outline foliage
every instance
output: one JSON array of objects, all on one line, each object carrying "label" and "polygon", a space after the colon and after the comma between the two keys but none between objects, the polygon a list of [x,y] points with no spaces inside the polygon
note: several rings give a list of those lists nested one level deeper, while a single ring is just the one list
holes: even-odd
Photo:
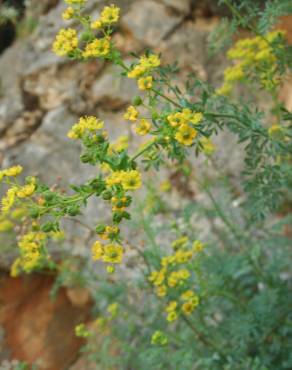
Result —
[{"label": "foliage", "polygon": [[[59,274],[53,294],[62,285],[76,284],[90,288],[96,303],[95,312],[97,319],[91,326],[81,322],[76,328],[76,335],[86,339],[88,345],[84,349],[94,361],[105,369],[259,369],[291,369],[291,318],[289,296],[291,285],[289,270],[291,238],[282,231],[291,220],[288,207],[287,217],[277,222],[276,214],[291,197],[291,160],[292,138],[291,113],[285,110],[278,98],[279,90],[291,69],[290,50],[282,30],[270,31],[272,8],[278,15],[287,12],[288,2],[268,2],[264,10],[255,2],[246,1],[236,4],[223,0],[234,16],[230,34],[240,26],[248,28],[255,35],[237,42],[226,54],[233,64],[225,70],[223,86],[216,90],[195,76],[190,76],[183,89],[176,86],[174,77],[178,71],[177,65],[164,65],[159,56],[147,49],[142,56],[132,55],[132,62],[127,62],[115,45],[113,35],[121,10],[115,6],[105,6],[97,20],[84,13],[85,0],[65,0],[69,6],[62,15],[65,20],[74,19],[80,23],[82,30],[70,28],[60,30],[53,45],[56,55],[84,62],[97,58],[120,67],[123,77],[134,79],[141,93],[134,98],[123,117],[131,123],[135,135],[147,137],[147,141],[133,154],[128,146],[127,138],[122,137],[116,142],[110,141],[103,121],[93,116],[85,116],[72,126],[67,136],[82,143],[81,161],[93,166],[92,177],[82,184],[71,185],[69,192],[44,184],[37,178],[29,176],[18,182],[23,167],[15,166],[0,171],[0,177],[8,189],[2,200],[0,230],[9,232],[20,219],[22,226],[18,242],[19,254],[11,269],[12,276],[48,268],[57,270]],[[47,246],[53,239],[63,238],[62,221],[74,218],[82,224],[82,210],[92,198],[98,198],[112,210],[110,220],[98,220],[94,229],[84,225],[96,239],[92,246],[92,262],[65,255],[61,264],[52,261]],[[212,140],[220,131],[230,131],[244,150],[244,167],[239,188],[212,159],[217,148]],[[176,170],[175,174],[179,179],[180,200],[178,210],[168,200],[175,190],[175,182],[164,181],[157,190],[157,183],[150,181],[145,197],[140,203],[136,191],[146,184],[146,172],[159,172],[169,168]],[[271,109],[264,111],[250,101],[236,101],[230,96],[236,85],[243,85],[251,91],[264,92],[271,100]],[[196,184],[206,202],[195,202],[186,187]],[[189,158],[194,155],[205,159],[197,176],[189,162]],[[140,234],[127,241],[121,229],[125,222]],[[108,275],[97,272],[92,265],[96,261],[104,262]]]}]

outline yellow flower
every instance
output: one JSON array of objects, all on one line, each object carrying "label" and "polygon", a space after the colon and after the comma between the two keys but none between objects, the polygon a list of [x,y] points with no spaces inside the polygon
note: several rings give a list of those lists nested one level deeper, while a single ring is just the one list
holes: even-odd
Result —
[{"label": "yellow flower", "polygon": [[193,140],[197,135],[197,131],[193,128],[185,124],[182,124],[178,129],[178,130],[175,135],[175,139],[180,143],[186,146],[189,146],[193,144]]},{"label": "yellow flower", "polygon": [[182,305],[182,311],[187,315],[191,314],[197,306],[199,302],[197,295],[190,300],[186,302]]},{"label": "yellow flower", "polygon": [[97,20],[91,23],[91,28],[94,29],[98,29],[102,28],[103,25],[101,21],[99,20]]},{"label": "yellow flower", "polygon": [[21,258],[17,258],[13,263],[11,266],[10,271],[10,276],[13,277],[17,277],[19,274],[21,266]]},{"label": "yellow flower", "polygon": [[186,120],[184,116],[181,112],[178,112],[171,114],[167,116],[167,119],[170,125],[170,126],[175,127],[180,126],[186,123]]},{"label": "yellow flower", "polygon": [[153,285],[158,286],[162,285],[165,279],[165,275],[166,271],[165,269],[161,269],[160,271],[153,271],[148,278],[149,281],[153,283]]},{"label": "yellow flower", "polygon": [[168,342],[168,340],[166,336],[163,332],[159,331],[157,331],[152,335],[151,340],[151,344],[162,345],[166,345]]},{"label": "yellow flower", "polygon": [[113,263],[113,264],[117,263],[121,263],[123,258],[123,247],[117,244],[108,244],[104,249],[104,253],[102,258],[104,262]]},{"label": "yellow flower", "polygon": [[117,303],[113,303],[107,307],[107,310],[110,314],[112,318],[116,317],[118,312],[118,305]]},{"label": "yellow flower", "polygon": [[63,56],[68,55],[68,54],[76,49],[78,45],[78,39],[76,30],[70,28],[68,29],[61,29],[57,35],[55,40],[53,44],[53,51],[59,56]]},{"label": "yellow flower", "polygon": [[207,155],[212,155],[216,149],[216,147],[211,141],[209,138],[203,137],[200,142],[203,148],[203,152]]},{"label": "yellow flower", "polygon": [[[139,63],[134,66],[128,73],[127,76],[130,78],[138,78],[145,74],[147,72],[149,72],[160,65],[160,60],[158,56],[153,54],[152,54],[148,56],[142,56],[139,61]],[[147,84],[151,82],[151,87],[148,88],[152,88],[152,76],[150,81],[150,79],[149,79]],[[143,87],[145,84],[141,79],[140,83]],[[147,88],[142,88],[143,91]],[[140,89],[139,82],[138,84],[138,85]],[[144,81],[147,82],[147,80]]]},{"label": "yellow flower", "polygon": [[132,70],[127,73],[127,76],[130,78],[137,78],[143,75],[147,70],[146,68],[141,66],[139,64],[135,66]]},{"label": "yellow flower", "polygon": [[86,133],[93,133],[103,128],[104,124],[104,122],[97,118],[93,116],[85,116],[80,118],[78,123],[74,124],[71,129],[68,133],[67,136],[72,139],[76,139],[80,138]]},{"label": "yellow flower", "polygon": [[267,48],[263,50],[262,50],[255,54],[255,60],[258,61],[265,61],[269,60],[273,62],[277,59],[276,58],[273,54],[273,50],[271,48]]},{"label": "yellow flower", "polygon": [[178,114],[180,114],[183,120],[183,123],[187,123],[190,122],[194,124],[195,124],[199,123],[202,119],[203,117],[202,113],[198,112],[194,112],[190,110],[192,109],[186,108],[185,108]]},{"label": "yellow flower", "polygon": [[22,166],[18,165],[17,166],[13,166],[9,168],[5,169],[1,171],[0,172],[4,176],[10,177],[14,177],[20,174],[23,170]]},{"label": "yellow flower", "polygon": [[158,275],[158,271],[152,271],[150,275],[149,274],[148,279],[150,282],[154,282],[156,279]]},{"label": "yellow flower", "polygon": [[100,39],[96,39],[86,45],[85,49],[82,54],[83,58],[98,57],[104,57],[108,55],[110,51],[110,43],[107,37]]},{"label": "yellow flower", "polygon": [[181,294],[181,299],[185,300],[189,300],[190,299],[194,296],[194,292],[192,290],[189,290],[185,291],[185,292]]},{"label": "yellow flower", "polygon": [[164,285],[160,285],[162,286],[158,286],[155,291],[157,296],[160,297],[164,297],[166,295],[167,291],[167,287]]},{"label": "yellow flower", "polygon": [[232,90],[233,86],[231,83],[224,83],[220,88],[216,89],[215,94],[218,95],[226,96],[230,94]]},{"label": "yellow flower", "polygon": [[177,272],[175,271],[173,271],[173,273],[172,271],[168,277],[167,282],[169,287],[175,287],[179,282],[179,277]]},{"label": "yellow flower", "polygon": [[84,323],[82,323],[78,325],[75,328],[75,334],[77,337],[86,338],[90,336],[91,334],[87,329]]},{"label": "yellow flower", "polygon": [[204,246],[205,245],[201,242],[197,240],[193,243],[193,246],[192,247],[194,252],[199,252],[203,250]]},{"label": "yellow flower", "polygon": [[142,77],[138,79],[138,88],[141,90],[147,90],[152,88],[153,84],[153,78],[152,76],[148,76],[146,77]]},{"label": "yellow flower", "polygon": [[181,237],[172,242],[171,247],[172,245],[172,248],[176,250],[177,249],[182,247],[186,245],[189,240],[190,239],[186,236],[182,236],[184,237]]},{"label": "yellow flower", "polygon": [[169,303],[165,309],[166,312],[169,313],[175,311],[178,305],[179,304],[175,301],[173,301],[169,302]]},{"label": "yellow flower", "polygon": [[122,171],[116,171],[109,175],[105,180],[107,185],[110,186],[117,185],[121,183],[122,177]]},{"label": "yellow flower", "polygon": [[100,20],[104,25],[109,25],[117,22],[119,18],[120,8],[119,8],[114,5],[110,5],[112,6],[107,6],[102,10]]},{"label": "yellow flower", "polygon": [[274,124],[268,129],[268,133],[271,137],[276,138],[281,138],[283,135],[284,131],[283,127],[282,127],[278,124]]},{"label": "yellow flower", "polygon": [[161,266],[166,267],[169,265],[173,264],[175,261],[175,260],[174,256],[170,255],[172,256],[166,256],[161,259]]},{"label": "yellow flower", "polygon": [[21,259],[22,267],[24,271],[29,272],[37,266],[41,256],[40,251],[36,249],[32,249],[34,250],[28,251],[25,254]]},{"label": "yellow flower", "polygon": [[111,274],[115,272],[115,267],[111,265],[110,265],[106,267],[106,270],[108,274]]},{"label": "yellow flower", "polygon": [[110,151],[115,150],[113,151],[120,152],[128,148],[129,144],[129,137],[127,136],[120,136],[114,143],[110,145],[109,150]]},{"label": "yellow flower", "polygon": [[130,171],[122,171],[121,174],[121,183],[124,189],[127,190],[135,190],[140,188],[142,184],[141,175],[137,170],[132,170]]},{"label": "yellow flower", "polygon": [[174,311],[172,312],[170,312],[167,316],[167,321],[171,322],[177,320],[178,316],[176,312]]},{"label": "yellow flower", "polygon": [[140,59],[139,65],[142,67],[147,68],[145,69],[150,69],[158,67],[161,64],[160,59],[157,55],[153,54],[152,54],[148,56],[142,56]]},{"label": "yellow flower", "polygon": [[137,134],[142,136],[148,134],[151,128],[151,124],[148,120],[144,119],[141,119],[138,123],[134,128],[134,129]]},{"label": "yellow flower", "polygon": [[9,189],[8,190],[5,197],[2,198],[1,203],[1,208],[2,212],[6,212],[10,210],[10,209],[13,205],[14,204],[16,195],[17,189],[16,187],[13,187]]},{"label": "yellow flower", "polygon": [[179,278],[183,280],[185,280],[189,279],[190,275],[190,272],[186,269],[182,269],[177,272]]},{"label": "yellow flower", "polygon": [[188,262],[192,258],[193,254],[192,251],[187,251],[179,250],[175,253],[174,258],[176,263],[180,264]]},{"label": "yellow flower", "polygon": [[203,114],[199,112],[195,113],[191,113],[193,114],[191,115],[189,120],[192,124],[196,125],[197,123],[201,122],[203,118]]},{"label": "yellow flower", "polygon": [[184,108],[181,112],[176,112],[171,114],[167,116],[167,119],[169,123],[172,127],[177,127],[185,124],[189,122],[193,123],[191,124],[196,124],[200,122],[201,121],[203,117],[202,113],[198,112],[194,112],[192,111],[188,108]]},{"label": "yellow flower", "polygon": [[131,121],[136,121],[138,117],[139,113],[135,107],[133,106],[129,106],[127,109],[126,113],[124,114],[124,118]]},{"label": "yellow flower", "polygon": [[35,185],[33,184],[27,184],[18,190],[16,194],[18,198],[23,198],[31,196],[34,192],[35,190]]},{"label": "yellow flower", "polygon": [[229,67],[224,71],[224,81],[229,82],[240,80],[244,77],[244,72],[241,64],[236,64],[235,66]]},{"label": "yellow flower", "polygon": [[21,266],[23,270],[29,272],[38,265],[38,263],[42,255],[41,254],[42,243],[46,238],[46,234],[43,232],[30,232],[22,236],[18,243],[22,257],[21,258]]},{"label": "yellow flower", "polygon": [[104,253],[104,249],[102,245],[99,241],[97,241],[93,244],[92,249],[92,257],[94,261],[102,259]]},{"label": "yellow flower", "polygon": [[64,20],[68,20],[72,18],[74,14],[74,9],[72,7],[68,7],[63,13],[62,16]]},{"label": "yellow flower", "polygon": [[114,237],[119,233],[119,227],[115,226],[106,226],[105,231],[101,233],[99,233],[99,237],[104,240],[112,239]]},{"label": "yellow flower", "polygon": [[60,241],[64,240],[65,236],[65,232],[60,230],[61,231],[54,231],[50,232],[50,235],[54,241]]}]

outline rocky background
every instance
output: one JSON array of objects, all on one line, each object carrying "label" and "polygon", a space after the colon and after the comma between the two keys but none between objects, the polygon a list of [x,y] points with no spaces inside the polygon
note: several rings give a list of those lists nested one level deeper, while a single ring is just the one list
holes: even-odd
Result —
[{"label": "rocky background", "polygon": [[[32,0],[24,2],[17,0],[2,2],[19,8],[16,24],[0,25],[0,164],[5,167],[15,163],[20,164],[25,168],[25,174],[37,175],[45,182],[52,185],[56,183],[66,187],[71,183],[82,183],[92,174],[92,168],[79,162],[80,146],[66,137],[66,133],[80,115],[96,115],[105,120],[107,129],[113,139],[123,134],[131,136],[130,125],[122,119],[123,112],[137,91],[134,81],[122,79],[112,67],[99,61],[81,64],[57,57],[51,51],[52,40],[59,29],[65,25],[60,15],[65,7],[63,1],[53,0]],[[40,370],[90,370],[90,366],[77,356],[81,342],[73,336],[73,328],[78,322],[86,320],[90,311],[90,298],[86,293],[62,288],[54,302],[48,297],[54,278],[41,276],[12,279],[7,276],[7,268],[12,259],[9,255],[1,257],[0,298],[0,370],[13,369],[12,358],[33,361],[37,358],[43,358],[38,363]],[[162,53],[163,59],[170,63],[178,60],[183,78],[191,71],[216,86],[220,85],[223,71],[227,64],[223,54],[211,59],[208,54],[207,41],[210,32],[217,24],[224,11],[216,5],[217,1],[175,0],[117,0],[116,4],[122,8],[122,16],[118,33],[114,36],[118,46],[125,55],[130,51],[140,52],[147,47]],[[235,151],[235,142],[224,135],[218,138],[218,147],[224,141],[224,150],[218,158],[230,172],[239,171],[241,162],[240,151]],[[83,254],[86,235],[74,225],[70,229],[70,246],[75,254]],[[100,205],[90,204],[84,220],[90,224],[96,220],[97,215],[105,212]],[[87,8],[95,15],[108,2],[100,0],[91,0]],[[287,83],[282,94],[288,108],[292,108],[291,86]],[[291,19],[282,19],[285,28],[291,27]],[[1,241],[3,246],[8,241]],[[132,146],[138,145],[133,141]]]}]

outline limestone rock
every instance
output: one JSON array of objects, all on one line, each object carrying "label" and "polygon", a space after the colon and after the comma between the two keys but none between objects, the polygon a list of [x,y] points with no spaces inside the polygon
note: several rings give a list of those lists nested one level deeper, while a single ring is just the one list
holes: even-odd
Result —
[{"label": "limestone rock", "polygon": [[143,0],[141,1],[135,1],[132,5],[129,11],[122,19],[122,26],[131,33],[132,33],[135,38],[147,45],[154,47],[160,44],[160,42],[166,38],[183,20],[183,16],[179,14],[174,13],[168,8],[161,3],[151,0]]},{"label": "limestone rock", "polygon": [[184,14],[187,14],[191,9],[191,4],[192,0],[162,0],[165,5],[169,6],[178,11]]},{"label": "limestone rock", "polygon": [[127,104],[132,100],[134,96],[138,94],[138,90],[136,86],[136,81],[124,77],[120,75],[121,70],[113,67],[108,67],[104,72],[101,77],[96,80],[92,85],[91,96],[93,102],[99,106],[102,106],[104,110],[115,110],[123,108]]},{"label": "limestone rock", "polygon": [[4,357],[4,347],[8,347],[12,358],[24,361],[28,363],[37,365],[39,370],[62,370],[68,367],[75,358],[76,354],[83,342],[75,336],[74,331],[75,326],[81,322],[86,322],[89,316],[90,310],[90,303],[78,308],[73,306],[67,296],[64,288],[61,288],[55,300],[49,297],[53,282],[53,278],[48,276],[35,275],[25,276],[17,278],[10,278],[6,274],[2,274],[0,280],[0,294],[1,298],[0,319],[0,323],[4,330],[3,345],[0,349]]}]

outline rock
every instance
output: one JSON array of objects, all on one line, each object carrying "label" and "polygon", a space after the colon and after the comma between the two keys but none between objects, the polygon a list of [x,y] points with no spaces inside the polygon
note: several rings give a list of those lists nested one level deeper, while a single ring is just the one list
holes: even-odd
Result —
[{"label": "rock", "polygon": [[75,287],[73,288],[67,288],[66,293],[72,305],[76,307],[83,307],[87,305],[90,301],[90,294],[88,290],[80,287]]},{"label": "rock", "polygon": [[91,97],[94,103],[98,106],[102,106],[103,110],[108,111],[113,110],[117,110],[122,108],[132,100],[134,96],[138,94],[138,90],[136,85],[136,81],[124,77],[120,75],[122,69],[114,67],[108,67],[104,72],[96,81],[92,86]]},{"label": "rock", "polygon": [[192,0],[162,0],[165,5],[169,6],[178,11],[184,14],[186,14],[190,12],[191,8],[191,4]]},{"label": "rock", "polygon": [[[2,272],[0,280],[0,294],[1,298],[0,319],[0,324],[4,330],[4,347],[9,348],[10,357],[29,363],[37,365],[39,370],[65,370],[72,362],[76,358],[76,354],[83,343],[83,341],[76,337],[74,331],[75,326],[81,322],[87,322],[90,312],[90,302],[80,307],[73,306],[68,298],[64,288],[60,288],[55,300],[50,297],[50,292],[54,281],[52,277],[43,275],[34,275],[11,278]],[[2,354],[4,354],[2,345]]]},{"label": "rock", "polygon": [[[1,73],[0,80],[1,84],[0,85],[0,131],[4,130],[10,121],[14,119],[22,112],[23,106],[20,85],[20,76],[23,71],[23,61],[22,57],[25,52],[25,46],[18,42],[8,49],[1,55],[0,62],[0,69]],[[11,66],[13,66],[13,73],[11,73]]]},{"label": "rock", "polygon": [[161,43],[160,50],[163,56],[163,60],[171,64],[177,61],[180,68],[188,72],[197,72],[201,78],[206,78],[205,65],[207,57],[206,56],[206,52],[207,32],[203,31],[199,28],[194,23],[187,21],[166,40]]},{"label": "rock", "polygon": [[134,37],[146,45],[154,47],[159,45],[161,41],[165,39],[169,34],[173,32],[176,28],[183,20],[183,16],[173,13],[167,7],[162,4],[152,0],[143,0],[141,1],[135,1],[132,5],[129,11],[122,19],[122,25],[128,32],[132,33]]},{"label": "rock", "polygon": [[5,133],[4,138],[1,139],[0,144],[0,150],[4,151],[9,148],[15,146],[16,144],[26,140],[35,129],[40,125],[43,114],[41,110],[30,111],[26,111],[12,123],[11,127],[8,128]]}]

